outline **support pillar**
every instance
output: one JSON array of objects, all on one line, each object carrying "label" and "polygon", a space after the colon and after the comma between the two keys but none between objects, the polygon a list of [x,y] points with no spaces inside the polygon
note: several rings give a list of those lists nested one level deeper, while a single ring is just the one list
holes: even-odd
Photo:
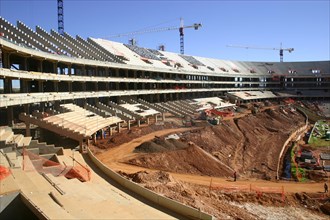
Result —
[{"label": "support pillar", "polygon": [[121,128],[121,124],[119,122],[117,127],[118,131],[118,134],[120,132]]},{"label": "support pillar", "polygon": [[11,106],[10,105],[7,109],[7,116],[8,126],[12,127],[14,123],[14,118],[13,107]]},{"label": "support pillar", "polygon": [[147,117],[147,122],[148,126],[150,122],[150,118],[148,117]]},{"label": "support pillar", "polygon": [[103,141],[104,137],[104,130],[102,129],[100,129],[101,138]]},{"label": "support pillar", "polygon": [[162,120],[165,121],[165,113],[163,111],[162,116]]},{"label": "support pillar", "polygon": [[95,132],[92,136],[93,140],[93,143],[96,144],[97,142],[96,138],[96,134]]},{"label": "support pillar", "polygon": [[155,123],[157,123],[158,119],[158,115],[156,113],[155,118]]},{"label": "support pillar", "polygon": [[127,123],[127,129],[130,130],[130,120],[128,120]]},{"label": "support pillar", "polygon": [[25,123],[26,127],[26,132],[25,136],[27,137],[31,137],[31,134],[30,123],[25,122],[27,123]]}]

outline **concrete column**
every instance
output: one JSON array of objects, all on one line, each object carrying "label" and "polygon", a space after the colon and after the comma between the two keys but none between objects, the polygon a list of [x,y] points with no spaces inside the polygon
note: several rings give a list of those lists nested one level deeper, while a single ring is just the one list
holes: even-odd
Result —
[{"label": "concrete column", "polygon": [[5,78],[4,81],[4,93],[12,93],[12,80],[8,78]]},{"label": "concrete column", "polygon": [[55,92],[58,92],[59,91],[58,86],[58,82],[56,80],[54,83],[54,88]]},{"label": "concrete column", "polygon": [[165,121],[165,113],[162,113],[162,120]]},{"label": "concrete column", "polygon": [[140,124],[140,120],[138,120],[138,127],[142,126]]},{"label": "concrete column", "polygon": [[38,72],[43,72],[43,62],[41,59],[38,63],[38,67],[37,68]]},{"label": "concrete column", "polygon": [[117,127],[118,131],[118,134],[120,132],[121,128],[121,124],[119,122]]},{"label": "concrete column", "polygon": [[14,107],[10,106],[8,107],[7,108],[7,116],[8,126],[12,127],[14,123],[14,117],[13,108]]},{"label": "concrete column", "polygon": [[72,69],[70,64],[68,67],[68,75],[72,75]]},{"label": "concrete column", "polygon": [[104,139],[104,133],[103,129],[100,129],[101,139]]},{"label": "concrete column", "polygon": [[68,92],[71,93],[72,93],[72,87],[73,89],[72,82],[68,82]]},{"label": "concrete column", "polygon": [[10,54],[6,52],[2,52],[3,54],[3,58],[2,62],[3,68],[8,68],[9,70],[10,66],[10,59],[9,58]]},{"label": "concrete column", "polygon": [[96,134],[95,132],[92,136],[93,140],[93,143],[96,144],[97,142],[96,138]]},{"label": "concrete column", "polygon": [[155,118],[155,123],[157,123],[158,119],[157,115],[158,116],[156,113]]},{"label": "concrete column", "polygon": [[130,130],[130,120],[128,120],[127,123],[127,129]]},{"label": "concrete column", "polygon": [[148,117],[147,117],[147,122],[148,126],[150,122],[150,118]]},{"label": "concrete column", "polygon": [[113,133],[112,127],[109,127],[109,132],[111,137]]},{"label": "concrete column", "polygon": [[30,123],[25,123],[26,127],[26,132],[25,136],[27,137],[31,137]]},{"label": "concrete column", "polygon": [[43,87],[43,81],[38,81],[38,92],[42,92],[40,93],[44,92]]},{"label": "concrete column", "polygon": [[21,79],[20,82],[20,89],[22,93],[28,93],[28,89],[27,82],[25,79]]}]

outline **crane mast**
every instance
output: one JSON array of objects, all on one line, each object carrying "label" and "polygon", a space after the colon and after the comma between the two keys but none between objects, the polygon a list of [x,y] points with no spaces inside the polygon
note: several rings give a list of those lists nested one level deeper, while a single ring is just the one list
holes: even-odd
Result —
[{"label": "crane mast", "polygon": [[63,1],[64,0],[57,0],[58,12],[58,32],[60,35],[64,35],[64,13],[63,6],[64,8]]},{"label": "crane mast", "polygon": [[184,19],[180,18],[180,26],[179,30],[180,36],[180,54],[184,54],[184,35],[183,28],[184,30],[183,20]]}]

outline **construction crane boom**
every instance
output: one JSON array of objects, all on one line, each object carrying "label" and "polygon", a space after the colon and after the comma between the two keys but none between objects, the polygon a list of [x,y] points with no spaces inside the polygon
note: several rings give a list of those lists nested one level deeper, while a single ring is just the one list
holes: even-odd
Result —
[{"label": "construction crane boom", "polygon": [[225,45],[228,47],[244,48],[247,49],[253,49],[270,50],[279,50],[280,58],[280,62],[283,62],[283,51],[288,51],[290,54],[293,50],[294,52],[294,48],[282,48],[282,42],[280,48],[275,48],[259,47],[248,46],[238,45]]},{"label": "construction crane boom", "polygon": [[179,30],[180,36],[180,53],[183,54],[184,54],[184,34],[183,30],[189,28],[193,28],[196,30],[198,30],[203,25],[200,23],[195,23],[192,25],[183,26],[183,20],[181,17],[180,22],[180,27],[166,27],[156,28],[145,30],[132,32],[114,35],[106,37],[107,38],[114,38],[127,36],[131,36],[148,33],[153,33],[158,32],[175,30]]}]

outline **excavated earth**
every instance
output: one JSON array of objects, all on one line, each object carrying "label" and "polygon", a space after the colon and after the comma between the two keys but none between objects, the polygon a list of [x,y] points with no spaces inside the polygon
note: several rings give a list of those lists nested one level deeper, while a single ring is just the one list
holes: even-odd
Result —
[{"label": "excavated earth", "polygon": [[208,213],[212,215],[217,219],[292,219],[329,219],[322,212],[326,213],[327,208],[315,199],[319,199],[319,195],[316,195],[303,193],[298,193],[286,195],[284,199],[278,194],[265,194],[259,195],[254,192],[226,192],[219,190],[210,190],[209,187],[183,182],[176,179],[166,172],[161,171],[153,172],[142,171],[137,173],[129,174],[122,172],[118,173],[147,188],[167,197]]},{"label": "excavated earth", "polygon": [[147,168],[173,172],[223,177],[231,176],[235,170],[241,178],[252,178],[275,179],[279,154],[285,141],[293,131],[304,124],[304,116],[296,112],[287,112],[287,114],[279,110],[271,110],[269,109],[264,112],[253,115],[248,115],[244,117],[227,121],[223,121],[220,125],[214,126],[209,126],[205,128],[179,134],[180,140],[166,140],[163,138],[156,138],[152,141],[144,143],[134,150],[139,153],[135,158],[129,159],[126,163]]}]

